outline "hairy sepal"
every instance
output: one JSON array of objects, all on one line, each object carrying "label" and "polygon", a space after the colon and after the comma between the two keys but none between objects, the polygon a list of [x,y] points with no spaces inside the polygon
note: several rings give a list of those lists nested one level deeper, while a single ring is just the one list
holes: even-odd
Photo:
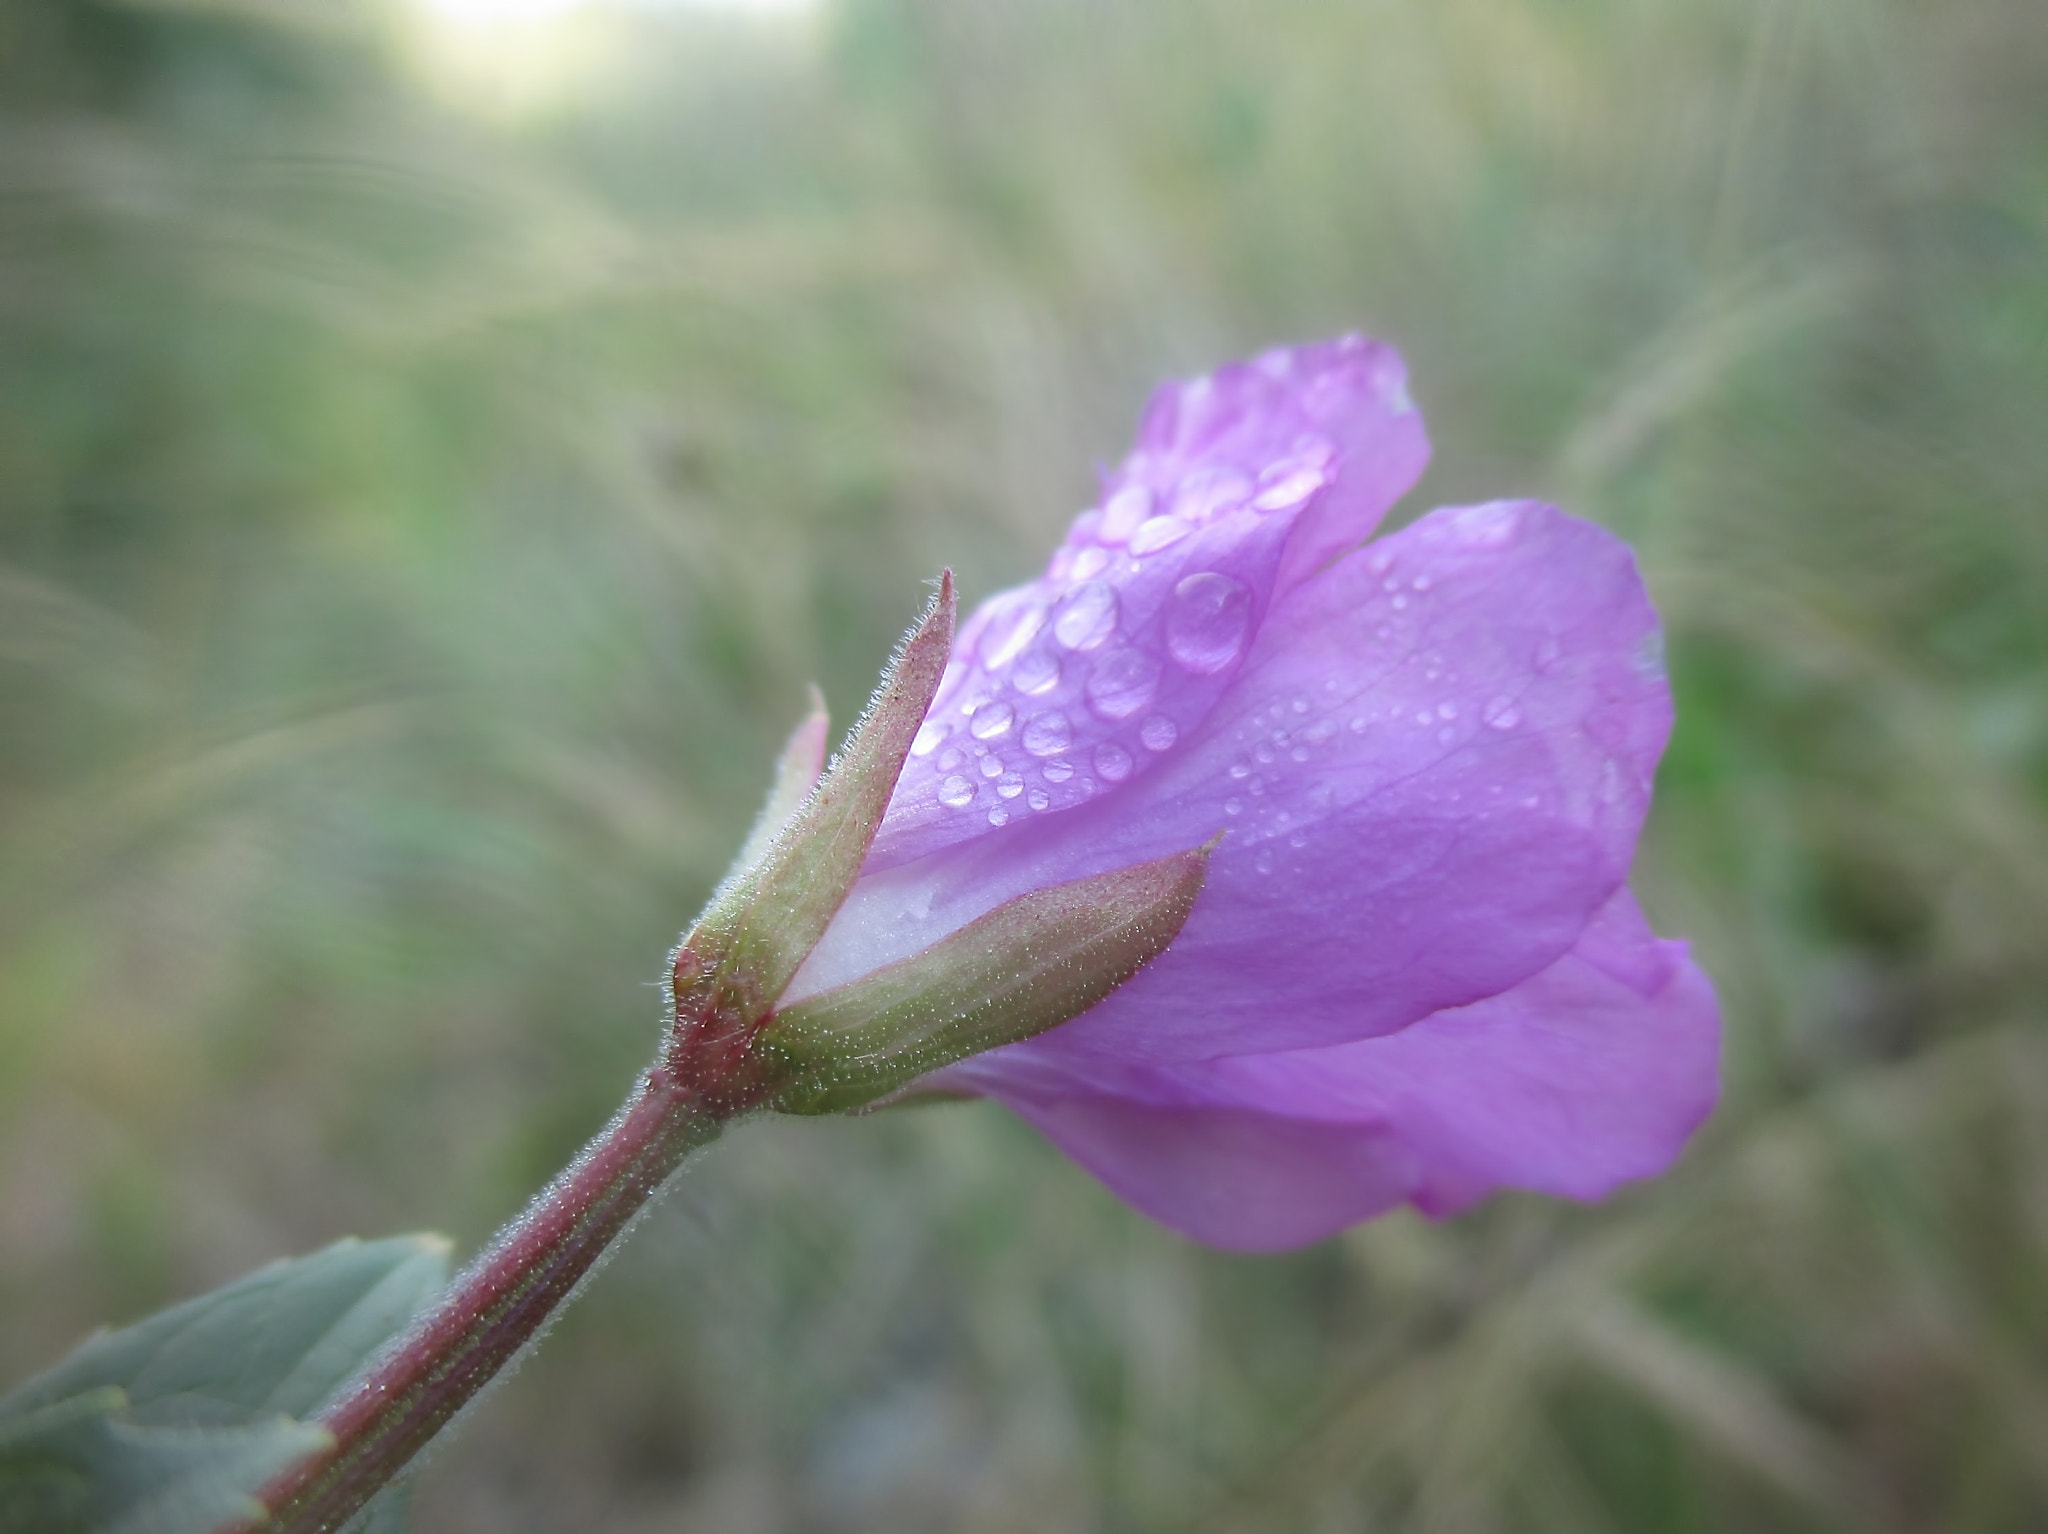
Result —
[{"label": "hairy sepal", "polygon": [[[893,658],[867,710],[809,795],[767,840],[758,858],[729,877],[673,955],[669,979],[674,1015],[662,1065],[712,1113],[726,1117],[754,1107],[778,1085],[752,1047],[779,997],[848,896],[880,824],[909,749],[946,669],[957,615],[952,575],[947,571],[929,608]],[[763,819],[775,815],[791,781],[802,777],[808,720],[793,737]]]},{"label": "hairy sepal", "polygon": [[785,1082],[764,1104],[776,1111],[809,1116],[864,1109],[936,1069],[984,1051],[1038,1035],[1087,1011],[1165,949],[1180,931],[1204,882],[1211,845],[1029,893],[993,910],[922,952],[776,1013],[756,1046]]}]

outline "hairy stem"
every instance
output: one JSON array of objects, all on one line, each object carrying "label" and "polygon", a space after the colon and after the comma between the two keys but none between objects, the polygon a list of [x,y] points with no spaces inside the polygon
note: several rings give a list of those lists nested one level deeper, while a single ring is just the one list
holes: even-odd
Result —
[{"label": "hairy stem", "polygon": [[333,1534],[364,1506],[496,1375],[528,1346],[689,1153],[717,1137],[723,1124],[659,1067],[646,1073],[616,1117],[525,1212],[510,1223],[401,1339],[317,1418],[334,1435],[333,1447],[285,1472],[258,1494],[272,1515],[265,1534]]}]

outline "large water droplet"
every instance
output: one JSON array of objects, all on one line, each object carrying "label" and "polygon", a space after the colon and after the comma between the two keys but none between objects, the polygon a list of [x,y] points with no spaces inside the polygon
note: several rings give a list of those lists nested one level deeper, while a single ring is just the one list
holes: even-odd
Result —
[{"label": "large water droplet", "polygon": [[993,670],[999,670],[1016,656],[1038,633],[1046,620],[1046,607],[1040,602],[1029,602],[1012,615],[999,616],[985,631],[979,649],[984,664]]},{"label": "large water droplet", "polygon": [[941,772],[954,772],[967,760],[965,755],[958,747],[948,747],[939,757],[936,765]]},{"label": "large water droplet", "polygon": [[1115,590],[1104,581],[1091,580],[1077,587],[1063,600],[1053,622],[1053,633],[1059,643],[1070,650],[1085,651],[1094,649],[1108,639],[1115,628],[1118,614],[1118,602]]},{"label": "large water droplet", "polygon": [[1234,817],[1242,813],[1244,807],[1242,799],[1235,797],[1225,799],[1223,807],[1227,814]]},{"label": "large water droplet", "polygon": [[1490,701],[1484,713],[1485,722],[1495,729],[1504,731],[1513,729],[1520,721],[1521,715],[1512,698],[1501,696]]},{"label": "large water droplet", "polygon": [[992,779],[998,777],[1004,772],[1004,764],[1000,756],[990,755],[981,760],[979,769],[982,777]]},{"label": "large water droplet", "polygon": [[994,827],[1004,826],[1009,821],[1009,814],[1006,808],[999,805],[989,809],[987,816],[988,823]]},{"label": "large water droplet", "polygon": [[1133,535],[1129,545],[1130,552],[1136,556],[1144,556],[1170,546],[1186,537],[1192,530],[1189,524],[1178,517],[1169,515],[1152,517],[1142,524]]},{"label": "large water droplet", "polygon": [[1099,575],[1110,565],[1111,557],[1105,549],[1099,546],[1089,546],[1076,555],[1067,574],[1074,580],[1089,580]]},{"label": "large water droplet", "polygon": [[1060,676],[1060,662],[1044,648],[1034,648],[1021,655],[1011,669],[1010,678],[1018,690],[1028,695],[1041,695],[1057,686]]},{"label": "large water droplet", "polygon": [[1093,759],[1097,771],[1106,782],[1116,783],[1121,781],[1131,773],[1133,762],[1129,753],[1113,743],[1105,743],[1094,750]]},{"label": "large water droplet", "polygon": [[1067,717],[1059,711],[1050,711],[1035,716],[1027,721],[1022,738],[1026,750],[1037,756],[1051,756],[1065,749],[1071,742],[1071,728]]},{"label": "large water droplet", "polygon": [[1242,650],[1251,619],[1251,592],[1244,582],[1218,572],[1202,572],[1186,577],[1176,585],[1167,618],[1168,648],[1177,664],[1196,675],[1213,675],[1230,665]]},{"label": "large water droplet", "polygon": [[919,726],[910,748],[910,754],[916,757],[925,757],[935,751],[944,740],[949,730],[945,725],[928,720]]},{"label": "large water droplet", "polygon": [[1176,488],[1172,509],[1174,515],[1191,524],[1200,525],[1218,514],[1241,506],[1252,491],[1252,484],[1243,474],[1233,469],[1211,467],[1197,470],[1183,478]]},{"label": "large water droplet", "polygon": [[1051,803],[1050,796],[1043,788],[1032,788],[1027,795],[1027,803],[1030,809],[1035,812],[1041,812],[1047,809]]},{"label": "large water droplet", "polygon": [[974,786],[965,777],[954,775],[945,778],[940,784],[938,795],[941,803],[954,808],[964,807],[973,800],[975,792]]},{"label": "large water droplet", "polygon": [[1131,484],[1119,489],[1104,504],[1100,536],[1103,542],[1110,544],[1124,544],[1152,514],[1154,503],[1151,491],[1143,485]]},{"label": "large water droplet", "polygon": [[1062,758],[1055,758],[1044,763],[1041,769],[1041,774],[1046,781],[1057,784],[1065,782],[1073,776],[1074,768],[1071,762]]},{"label": "large water droplet", "polygon": [[1170,749],[1178,739],[1178,728],[1174,721],[1164,715],[1154,715],[1147,718],[1140,727],[1140,740],[1149,751],[1160,752]]},{"label": "large water droplet", "polygon": [[1154,657],[1137,649],[1119,649],[1106,654],[1096,663],[1086,683],[1085,692],[1090,708],[1104,719],[1123,719],[1147,707],[1155,696],[1162,667]]},{"label": "large water droplet", "polygon": [[1021,776],[1015,773],[1008,773],[996,781],[996,792],[1003,799],[1015,799],[1023,792],[1024,786]]},{"label": "large water droplet", "polygon": [[1260,487],[1251,504],[1261,513],[1288,510],[1300,505],[1327,484],[1327,477],[1319,466],[1297,460],[1290,460],[1270,467],[1261,475]]},{"label": "large water droplet", "polygon": [[972,735],[977,739],[985,741],[999,737],[1008,731],[1015,717],[1014,709],[1006,702],[997,701],[984,704],[971,717],[969,728]]}]

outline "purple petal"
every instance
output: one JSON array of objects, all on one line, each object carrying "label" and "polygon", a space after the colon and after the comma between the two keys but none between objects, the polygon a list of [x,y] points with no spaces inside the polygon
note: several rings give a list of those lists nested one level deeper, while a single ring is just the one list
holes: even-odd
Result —
[{"label": "purple petal", "polygon": [[1335,1044],[1385,1033],[1516,985],[1562,956],[1625,878],[1669,716],[1667,688],[1655,661],[1656,623],[1625,545],[1596,527],[1524,502],[1437,512],[1281,595],[1230,685],[1145,776],[1066,815],[1023,816],[1000,833],[864,877],[792,990],[804,996],[911,953],[1015,894],[1189,848],[1228,828],[1192,917],[1173,947],[1092,1012],[1024,1048],[1071,1061],[1188,1060]]},{"label": "purple petal", "polygon": [[943,1084],[999,1097],[1133,1206],[1201,1241],[1236,1249],[1269,1250],[1310,1242],[1408,1200],[1432,1215],[1451,1213],[1501,1185],[1590,1200],[1668,1166],[1712,1106],[1716,1092],[1719,1019],[1711,988],[1680,943],[1659,942],[1625,891],[1610,902],[1567,956],[1519,987],[1474,1005],[1437,1014],[1396,1035],[1332,1048],[1177,1065],[1076,1071],[1020,1045],[951,1068]]},{"label": "purple petal", "polygon": [[1042,579],[992,598],[964,624],[949,673],[904,772],[869,868],[876,871],[1025,819],[1081,806],[1143,775],[1214,707],[1243,663],[1270,605],[1335,551],[1360,541],[1418,476],[1428,455],[1420,418],[1408,401],[1402,364],[1391,348],[1350,337],[1323,345],[1280,351],[1159,392],[1148,411],[1135,451],[1105,484],[1101,505],[1077,518]]}]

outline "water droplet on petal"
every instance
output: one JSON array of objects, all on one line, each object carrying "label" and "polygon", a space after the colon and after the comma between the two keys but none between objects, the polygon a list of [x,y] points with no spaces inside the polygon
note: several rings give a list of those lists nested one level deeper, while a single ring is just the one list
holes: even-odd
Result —
[{"label": "water droplet on petal", "polygon": [[1033,788],[1028,793],[1026,803],[1033,812],[1042,812],[1050,806],[1050,796],[1043,788]]},{"label": "water droplet on petal", "polygon": [[1391,605],[1396,611],[1403,610],[1408,606],[1408,597],[1404,594],[1397,594],[1392,599]]},{"label": "water droplet on petal", "polygon": [[1116,626],[1118,610],[1117,594],[1105,581],[1091,580],[1077,587],[1063,600],[1053,622],[1054,637],[1067,649],[1081,651],[1092,650],[1108,639]]},{"label": "water droplet on petal", "polygon": [[1261,487],[1251,503],[1255,509],[1266,513],[1291,509],[1306,501],[1328,482],[1320,467],[1297,462],[1273,465],[1261,477]]},{"label": "water droplet on petal", "polygon": [[1065,782],[1073,776],[1074,768],[1071,762],[1062,758],[1055,758],[1044,763],[1041,769],[1041,774],[1046,781],[1057,784]]},{"label": "water droplet on petal", "polygon": [[1306,847],[1308,838],[1306,833],[1298,831],[1289,836],[1289,845],[1297,850]]},{"label": "water droplet on petal", "polygon": [[1140,727],[1140,739],[1147,749],[1156,752],[1165,751],[1174,745],[1178,736],[1178,729],[1173,720],[1163,715],[1154,715],[1147,718]]},{"label": "water droplet on petal", "polygon": [[1069,578],[1084,581],[1100,575],[1109,565],[1111,557],[1106,550],[1098,546],[1089,546],[1076,556],[1067,574]]},{"label": "water droplet on petal", "polygon": [[1120,782],[1129,775],[1133,765],[1131,756],[1122,748],[1112,743],[1105,743],[1095,750],[1093,759],[1097,771],[1105,781],[1112,783]]},{"label": "water droplet on petal", "polygon": [[1436,713],[1438,718],[1446,721],[1458,718],[1458,709],[1454,703],[1446,701],[1437,706]]},{"label": "water droplet on petal", "polygon": [[1240,759],[1232,764],[1228,770],[1230,777],[1235,780],[1241,780],[1249,776],[1251,769],[1249,763]]},{"label": "water droplet on petal", "polygon": [[990,754],[981,761],[979,770],[984,778],[992,779],[1000,776],[1004,770],[1004,763],[1000,757]]},{"label": "water droplet on petal", "polygon": [[917,757],[929,756],[942,743],[948,732],[947,726],[928,720],[919,726],[910,748],[910,754]]},{"label": "water droplet on petal", "polygon": [[941,803],[954,808],[963,807],[971,802],[975,793],[973,785],[964,777],[953,775],[945,778],[940,784],[938,796]]},{"label": "water droplet on petal", "polygon": [[991,624],[984,634],[979,649],[984,664],[992,670],[999,670],[1015,657],[1038,633],[1046,620],[1046,608],[1042,603],[1032,602],[1026,604],[1012,616],[1001,618]]},{"label": "water droplet on petal", "polygon": [[1166,548],[1186,537],[1193,530],[1188,523],[1175,516],[1154,516],[1142,524],[1132,536],[1129,546],[1130,552],[1136,556],[1143,556]]},{"label": "water droplet on petal", "polygon": [[1125,718],[1148,706],[1155,696],[1162,667],[1155,658],[1141,650],[1121,649],[1105,654],[1095,665],[1086,683],[1085,692],[1090,708],[1101,717],[1112,720]]},{"label": "water droplet on petal", "polygon": [[987,815],[988,822],[991,826],[998,827],[1004,826],[1009,821],[1009,814],[1006,808],[999,805],[991,808]]},{"label": "water droplet on petal", "polygon": [[1241,814],[1244,808],[1242,799],[1233,796],[1225,801],[1223,807],[1227,815],[1234,816]]},{"label": "water droplet on petal", "polygon": [[1262,742],[1254,751],[1255,758],[1262,764],[1269,764],[1275,760],[1276,753],[1272,745]]},{"label": "water droplet on petal", "polygon": [[956,747],[948,747],[939,757],[936,765],[941,772],[952,772],[958,769],[966,759],[964,753]]},{"label": "water droplet on petal", "polygon": [[1307,746],[1297,745],[1290,753],[1291,759],[1299,764],[1308,761],[1311,754]]},{"label": "water droplet on petal", "polygon": [[1172,512],[1187,522],[1200,525],[1221,512],[1232,510],[1243,504],[1253,488],[1250,480],[1236,470],[1210,467],[1196,470],[1182,479],[1176,488]]},{"label": "water droplet on petal", "polygon": [[1177,664],[1196,675],[1212,675],[1225,669],[1237,658],[1243,647],[1251,619],[1251,592],[1243,582],[1218,572],[1202,572],[1186,577],[1176,585],[1167,618],[1168,648]]},{"label": "water droplet on petal", "polygon": [[1151,491],[1143,485],[1131,484],[1119,489],[1104,504],[1100,536],[1103,542],[1110,544],[1124,544],[1152,514],[1154,501]]},{"label": "water droplet on petal", "polygon": [[1254,866],[1257,872],[1263,875],[1271,874],[1274,867],[1274,855],[1271,849],[1261,847],[1254,859]]},{"label": "water droplet on petal", "polygon": [[996,781],[996,792],[1002,799],[1015,799],[1023,792],[1024,786],[1021,777],[1015,773],[1007,773]]},{"label": "water droplet on petal", "polygon": [[1493,700],[1488,704],[1484,714],[1485,722],[1492,727],[1503,731],[1512,729],[1520,722],[1521,714],[1511,698],[1503,696]]},{"label": "water droplet on petal", "polygon": [[1035,756],[1051,756],[1065,749],[1071,742],[1071,726],[1065,714],[1057,711],[1050,711],[1035,716],[1027,721],[1022,737],[1025,748]]},{"label": "water droplet on petal", "polygon": [[1041,647],[1026,652],[1018,658],[1010,672],[1010,678],[1020,692],[1035,696],[1048,692],[1058,684],[1060,677],[1060,664],[1057,658]]},{"label": "water droplet on petal", "polygon": [[1008,731],[1015,717],[1014,710],[1008,703],[999,701],[985,704],[974,712],[970,722],[970,733],[977,739],[985,741],[998,737]]},{"label": "water droplet on petal", "polygon": [[1363,716],[1352,716],[1348,722],[1348,727],[1353,734],[1363,734],[1367,727],[1367,719]]}]

